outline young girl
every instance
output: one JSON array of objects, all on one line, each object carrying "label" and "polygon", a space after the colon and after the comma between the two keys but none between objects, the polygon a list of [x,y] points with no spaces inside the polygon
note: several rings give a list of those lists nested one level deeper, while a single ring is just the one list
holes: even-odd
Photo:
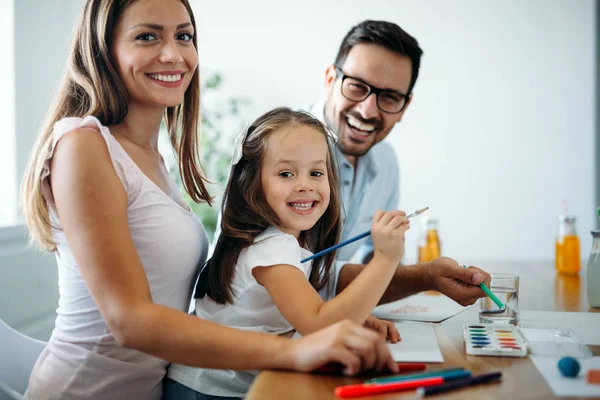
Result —
[{"label": "young girl", "polygon": [[[23,187],[23,207],[32,236],[44,249],[54,252],[58,263],[60,295],[55,330],[32,371],[27,396],[32,399],[161,399],[162,382],[169,361],[210,368],[254,369],[281,368],[309,371],[331,361],[341,362],[352,372],[385,364],[395,369],[384,342],[373,333],[352,323],[341,323],[298,341],[221,326],[186,314],[192,289],[207,253],[207,239],[201,223],[186,205],[167,172],[157,148],[159,126],[164,119],[177,156],[185,188],[194,200],[211,202],[198,161],[199,77],[194,16],[187,0],[87,0],[77,26],[68,66],[54,107],[32,153]],[[364,341],[368,346],[355,345]]]},{"label": "young girl", "polygon": [[[404,234],[410,224],[402,211],[379,212],[374,216],[371,230],[375,249],[374,257],[361,274],[337,297],[324,303],[316,292],[326,284],[335,255],[333,251],[304,264],[300,260],[337,243],[340,229],[340,200],[336,170],[332,164],[333,156],[328,141],[328,131],[319,121],[307,113],[278,108],[263,115],[241,134],[233,159],[233,167],[224,196],[221,232],[212,257],[204,268],[196,288],[196,313],[201,318],[244,330],[281,335],[293,334],[294,329],[303,336],[345,318],[363,325],[387,287],[404,252]],[[165,399],[191,398],[193,389],[202,396],[243,397],[254,379],[255,371],[229,371],[193,368],[175,364],[170,367],[165,385]],[[395,330],[389,334],[394,341],[399,339]]]}]

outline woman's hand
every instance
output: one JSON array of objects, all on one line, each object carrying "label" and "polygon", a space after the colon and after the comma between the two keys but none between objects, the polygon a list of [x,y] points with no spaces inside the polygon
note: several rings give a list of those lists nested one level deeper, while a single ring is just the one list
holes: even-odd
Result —
[{"label": "woman's hand", "polygon": [[392,343],[396,343],[402,339],[394,323],[385,320],[381,320],[371,315],[366,319],[364,326],[375,331],[379,333],[380,337],[385,340],[387,339]]},{"label": "woman's hand", "polygon": [[291,359],[293,369],[304,372],[313,371],[329,363],[338,363],[342,365],[342,372],[346,375],[354,375],[365,370],[381,371],[385,368],[393,373],[397,373],[398,368],[391,355],[384,340],[374,331],[360,326],[353,322],[346,320],[334,324],[296,340],[291,340],[285,351]]}]

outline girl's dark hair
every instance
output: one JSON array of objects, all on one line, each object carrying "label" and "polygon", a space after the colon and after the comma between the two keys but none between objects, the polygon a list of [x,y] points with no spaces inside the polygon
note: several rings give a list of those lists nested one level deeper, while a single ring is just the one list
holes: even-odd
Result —
[{"label": "girl's dark hair", "polygon": [[417,80],[419,72],[421,59],[423,52],[416,39],[394,23],[385,21],[366,20],[355,26],[350,30],[344,38],[341,44],[334,64],[342,68],[349,53],[354,46],[360,44],[373,44],[378,45],[393,51],[399,54],[407,56],[411,60],[412,66],[412,74],[408,94],[411,93]]},{"label": "girl's dark hair", "polygon": [[[270,226],[280,226],[279,219],[267,203],[261,185],[261,176],[262,162],[268,146],[268,140],[271,135],[283,128],[303,126],[311,127],[322,134],[325,141],[329,144],[329,134],[324,125],[310,114],[282,107],[271,110],[254,121],[248,130],[243,147],[242,158],[233,168],[224,195],[222,207],[221,233],[212,256],[207,262],[198,280],[195,292],[196,299],[207,296],[219,304],[233,303],[233,294],[231,285],[238,258],[242,250],[250,246],[258,235]],[[314,253],[337,244],[341,229],[341,209],[338,177],[331,145],[328,145],[327,166],[327,173],[330,189],[330,202],[325,212],[313,228],[303,233],[304,244]],[[335,256],[335,251],[314,259],[309,281],[315,290],[319,290],[327,284],[330,272]]]}]

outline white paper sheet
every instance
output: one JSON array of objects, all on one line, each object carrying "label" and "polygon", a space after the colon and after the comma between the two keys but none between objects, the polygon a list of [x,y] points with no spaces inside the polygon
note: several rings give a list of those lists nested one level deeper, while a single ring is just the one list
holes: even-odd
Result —
[{"label": "white paper sheet", "polygon": [[523,310],[519,314],[519,326],[526,328],[536,328],[545,329],[558,328],[569,329],[573,331],[581,342],[587,345],[600,345],[600,313],[572,312],[533,311],[532,311]]},{"label": "white paper sheet", "polygon": [[396,362],[424,362],[439,363],[443,362],[443,357],[439,347],[435,333],[433,324],[425,323],[401,322],[395,324],[403,340],[394,344],[388,342],[388,347]]},{"label": "white paper sheet", "polygon": [[379,318],[383,318],[393,320],[399,320],[429,322],[440,322],[468,308],[460,305],[446,296],[437,292],[422,292],[397,301],[376,307],[373,311],[373,315]]},{"label": "white paper sheet", "polygon": [[561,357],[530,356],[530,358],[553,391],[556,396],[591,397],[596,396],[600,396],[600,385],[596,384],[587,384],[586,379],[587,371],[591,368],[600,369],[600,356],[596,356],[591,358],[582,358],[578,359],[581,365],[581,369],[577,377],[573,378],[568,378],[561,375],[557,365]]}]

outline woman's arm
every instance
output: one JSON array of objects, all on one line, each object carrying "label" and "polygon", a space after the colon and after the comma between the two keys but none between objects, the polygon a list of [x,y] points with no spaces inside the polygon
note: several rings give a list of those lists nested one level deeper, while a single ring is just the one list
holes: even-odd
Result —
[{"label": "woman's arm", "polygon": [[394,368],[391,358],[381,340],[375,340],[369,332],[348,322],[319,333],[306,341],[294,341],[271,335],[241,331],[221,326],[174,309],[153,303],[146,276],[132,240],[127,221],[127,195],[113,168],[106,144],[100,135],[86,128],[65,135],[57,144],[51,167],[51,184],[57,210],[63,229],[88,288],[109,328],[120,345],[136,349],[173,362],[210,368],[252,369],[279,368],[309,370],[329,361],[337,361],[346,365],[346,373],[356,373],[361,366],[381,368],[384,364]]},{"label": "woman's arm", "polygon": [[385,213],[379,211],[374,218],[372,231],[376,244],[374,257],[361,274],[352,281],[345,290],[325,303],[307,280],[302,271],[290,265],[280,265],[254,268],[252,272],[257,282],[264,286],[280,311],[296,330],[305,335],[340,320],[349,319],[359,324],[363,324],[378,302],[390,282],[403,253],[404,233],[409,226],[403,212],[396,211]]}]

